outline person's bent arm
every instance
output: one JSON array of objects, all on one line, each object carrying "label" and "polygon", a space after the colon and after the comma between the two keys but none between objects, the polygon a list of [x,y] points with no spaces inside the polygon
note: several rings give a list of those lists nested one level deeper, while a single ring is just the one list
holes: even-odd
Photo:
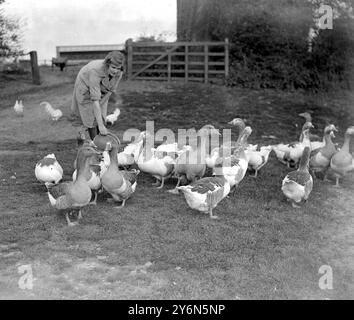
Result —
[{"label": "person's bent arm", "polygon": [[109,92],[105,94],[103,98],[102,98],[100,102],[101,110],[102,117],[104,121],[106,121],[107,113],[107,109],[109,97],[111,96],[111,93]]},{"label": "person's bent arm", "polygon": [[99,130],[102,135],[107,135],[108,132],[103,122],[103,121],[100,104],[98,100],[94,100],[96,101],[93,101],[93,109],[94,113],[98,126]]}]

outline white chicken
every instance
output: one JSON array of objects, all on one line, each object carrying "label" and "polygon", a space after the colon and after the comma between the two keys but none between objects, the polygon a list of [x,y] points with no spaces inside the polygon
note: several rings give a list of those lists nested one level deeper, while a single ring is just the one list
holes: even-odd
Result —
[{"label": "white chicken", "polygon": [[22,101],[23,100],[18,101],[17,99],[14,106],[14,110],[17,115],[22,116],[23,116],[24,108]]},{"label": "white chicken", "polygon": [[57,121],[61,118],[63,114],[61,110],[59,109],[54,109],[49,103],[45,101],[40,103],[40,106],[44,106],[46,111],[49,115],[53,121]]},{"label": "white chicken", "polygon": [[113,113],[108,115],[106,118],[106,123],[112,125],[116,122],[120,114],[120,109],[118,108],[116,108]]}]

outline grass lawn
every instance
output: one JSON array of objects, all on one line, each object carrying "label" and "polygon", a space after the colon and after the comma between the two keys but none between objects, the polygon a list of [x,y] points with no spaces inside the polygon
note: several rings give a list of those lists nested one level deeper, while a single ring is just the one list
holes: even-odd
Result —
[{"label": "grass lawn", "polygon": [[[256,180],[247,174],[234,196],[223,200],[214,211],[221,219],[212,221],[208,216],[190,210],[184,198],[165,191],[174,187],[176,180],[169,180],[162,191],[151,186],[154,178],[140,173],[136,192],[122,210],[113,209],[112,204],[106,203],[107,193],[100,194],[97,206],[85,207],[80,225],[72,228],[66,226],[65,217],[50,207],[45,187],[36,181],[33,170],[36,162],[48,153],[54,153],[64,169],[64,181],[71,178],[76,151],[77,123],[70,118],[70,106],[75,70],[63,72],[42,68],[43,86],[37,87],[31,84],[28,77],[9,76],[0,86],[0,298],[5,299],[354,299],[354,218],[353,179],[349,176],[338,189],[330,183],[316,180],[309,201],[300,209],[293,209],[285,200],[281,191],[281,182],[289,169],[277,162],[273,153]],[[335,141],[342,145],[345,128],[354,124],[353,102],[354,96],[347,92],[335,95],[293,93],[269,90],[259,91],[198,84],[173,84],[125,81],[121,85],[123,104],[119,120],[110,129],[121,138],[127,128],[145,129],[145,120],[155,120],[155,131],[161,128],[171,128],[176,134],[178,128],[200,127],[209,123],[220,129],[231,127],[226,123],[236,117],[246,118],[253,131],[249,143],[271,144],[294,141],[298,138],[303,120],[297,113],[312,110],[316,129],[312,132],[320,135],[327,120],[337,125],[340,130]],[[31,265],[34,281],[33,290],[21,290],[17,284],[21,276],[18,270],[20,265]],[[64,118],[53,124],[38,104],[45,100],[64,111]],[[329,265],[333,271],[333,290],[319,289],[319,267]],[[16,98],[21,98],[25,106],[25,117],[15,117],[12,107]],[[115,109],[112,102],[108,110]]]}]

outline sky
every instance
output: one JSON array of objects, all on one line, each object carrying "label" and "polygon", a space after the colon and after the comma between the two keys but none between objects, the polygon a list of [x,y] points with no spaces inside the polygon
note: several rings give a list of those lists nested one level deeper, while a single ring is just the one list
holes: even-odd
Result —
[{"label": "sky", "polygon": [[163,34],[166,41],[174,41],[176,32],[176,0],[56,0],[6,0],[3,5],[6,15],[20,19],[23,32],[23,49],[27,52],[33,50],[37,51],[39,60],[50,59],[56,55],[56,46],[67,45],[122,44],[129,38],[135,39],[141,36],[147,36]]}]

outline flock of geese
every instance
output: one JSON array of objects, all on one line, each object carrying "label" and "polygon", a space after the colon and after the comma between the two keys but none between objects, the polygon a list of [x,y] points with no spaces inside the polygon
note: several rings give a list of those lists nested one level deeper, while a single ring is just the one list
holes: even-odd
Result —
[{"label": "flock of geese", "polygon": [[[247,141],[253,130],[242,119],[236,118],[228,123],[240,129],[238,139],[229,145],[222,145],[207,152],[201,161],[196,161],[205,150],[209,150],[208,139],[201,139],[220,132],[212,125],[205,125],[198,132],[199,139],[196,146],[187,145],[179,147],[177,143],[170,144],[164,143],[147,151],[146,142],[150,132],[141,132],[139,138],[127,145],[121,151],[119,139],[111,132],[106,136],[97,135],[93,141],[85,139],[84,133],[79,133],[77,155],[73,165],[74,170],[72,181],[62,182],[63,170],[54,154],[49,154],[38,162],[35,167],[35,175],[38,180],[46,185],[49,199],[52,206],[64,212],[69,226],[76,225],[82,217],[81,209],[90,204],[96,204],[98,193],[104,190],[111,195],[111,202],[120,203],[120,207],[124,207],[126,202],[135,192],[139,173],[143,172],[156,178],[155,187],[162,189],[167,178],[177,178],[176,188],[168,191],[174,194],[183,193],[186,201],[190,208],[207,214],[214,219],[218,217],[213,214],[213,209],[239,185],[246,175],[247,170],[253,170],[256,178],[260,169],[267,164],[270,153],[273,151],[279,161],[295,169],[284,177],[281,189],[286,198],[295,208],[308,199],[313,187],[313,175],[323,174],[324,181],[330,168],[336,179],[336,186],[340,185],[339,180],[354,171],[354,158],[349,149],[350,139],[354,132],[354,125],[346,130],[344,143],[340,149],[331,141],[338,129],[331,123],[324,128],[323,140],[314,142],[310,130],[314,127],[309,113],[302,113],[305,119],[299,140],[291,143],[265,146],[251,145]],[[78,213],[76,221],[72,222],[69,215],[74,212]],[[212,176],[205,176],[208,167],[212,172]],[[91,201],[93,193],[95,199]]]}]

